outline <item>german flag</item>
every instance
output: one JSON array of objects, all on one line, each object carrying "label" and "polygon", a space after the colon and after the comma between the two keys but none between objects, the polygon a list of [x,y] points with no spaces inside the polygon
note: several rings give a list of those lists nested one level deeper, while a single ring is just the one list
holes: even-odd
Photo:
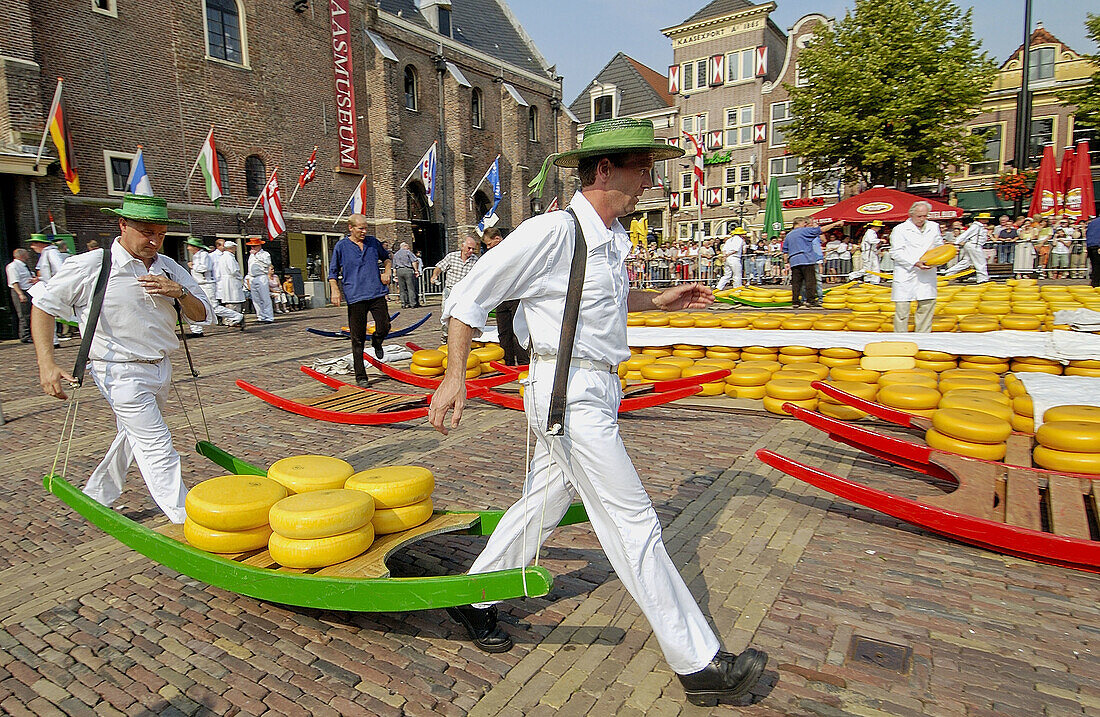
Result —
[{"label": "german flag", "polygon": [[65,180],[73,194],[79,193],[80,189],[79,179],[76,167],[71,133],[69,129],[67,112],[65,112],[62,97],[62,79],[59,78],[48,127],[51,138],[56,148]]}]

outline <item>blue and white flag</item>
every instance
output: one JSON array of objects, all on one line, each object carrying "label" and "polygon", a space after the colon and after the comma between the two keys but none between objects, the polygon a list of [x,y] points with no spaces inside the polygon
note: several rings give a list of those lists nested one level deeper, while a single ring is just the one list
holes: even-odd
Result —
[{"label": "blue and white flag", "polygon": [[499,217],[496,213],[497,208],[501,200],[502,195],[499,172],[499,163],[500,157],[499,154],[477,186],[483,182],[488,181],[492,188],[494,201],[491,207],[484,217],[482,217],[477,226],[477,231],[479,236],[484,234],[485,230],[494,226],[499,222]]},{"label": "blue and white flag", "polygon": [[420,178],[425,189],[427,201],[429,206],[434,206],[434,194],[437,164],[436,159],[436,149],[437,143],[434,142],[421,160],[419,166],[420,174]]},{"label": "blue and white flag", "polygon": [[154,194],[144,164],[142,152],[142,146],[138,144],[138,150],[136,156],[131,162],[131,166],[130,173],[127,180],[126,192],[136,195],[153,196]]}]

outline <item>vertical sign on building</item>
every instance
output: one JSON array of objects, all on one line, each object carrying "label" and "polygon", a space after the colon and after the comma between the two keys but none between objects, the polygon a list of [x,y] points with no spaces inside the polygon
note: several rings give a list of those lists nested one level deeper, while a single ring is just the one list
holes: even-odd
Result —
[{"label": "vertical sign on building", "polygon": [[358,169],[358,155],[356,109],[353,82],[353,73],[351,51],[351,17],[349,13],[349,0],[330,0],[332,42],[335,80],[336,119],[339,150],[339,167],[353,169]]}]

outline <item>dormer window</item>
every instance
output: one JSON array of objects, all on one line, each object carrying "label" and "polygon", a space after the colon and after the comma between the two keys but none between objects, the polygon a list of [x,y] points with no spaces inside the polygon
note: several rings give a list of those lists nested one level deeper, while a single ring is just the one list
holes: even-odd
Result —
[{"label": "dormer window", "polygon": [[1055,55],[1055,47],[1042,47],[1030,50],[1029,65],[1029,82],[1033,82],[1053,79],[1054,75]]},{"label": "dormer window", "polygon": [[451,37],[451,9],[448,7],[439,6],[437,10],[437,18],[438,32],[444,36]]},{"label": "dormer window", "polygon": [[593,121],[609,119],[613,118],[613,96],[609,95],[603,95],[598,97],[594,98],[593,111]]}]

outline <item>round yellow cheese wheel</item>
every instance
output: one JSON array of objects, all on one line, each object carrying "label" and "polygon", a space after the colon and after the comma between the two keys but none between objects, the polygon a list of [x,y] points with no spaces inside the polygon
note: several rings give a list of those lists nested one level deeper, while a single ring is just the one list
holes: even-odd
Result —
[{"label": "round yellow cheese wheel", "polygon": [[953,259],[957,256],[957,248],[952,244],[945,244],[934,247],[926,252],[920,257],[920,261],[930,266],[940,266],[945,264]]},{"label": "round yellow cheese wheel", "polygon": [[743,360],[738,363],[738,368],[758,368],[767,370],[770,374],[783,368],[783,364],[781,364],[777,361],[761,358],[752,358]]},{"label": "round yellow cheese wheel", "polygon": [[[707,374],[719,370],[718,367],[704,364],[698,364],[682,369],[680,376],[686,378],[691,378]],[[717,383],[724,383],[724,378],[714,382]]]},{"label": "round yellow cheese wheel", "polygon": [[786,400],[805,400],[816,399],[817,391],[811,385],[809,380],[795,379],[777,379],[773,377],[765,384],[766,395],[772,398]]},{"label": "round yellow cheese wheel", "polygon": [[659,357],[654,363],[676,366],[682,369],[687,368],[694,365],[695,361],[690,358],[678,356]]},{"label": "round yellow cheese wheel", "polygon": [[1068,363],[1070,367],[1079,368],[1096,369],[1100,369],[1100,360],[1072,360]]},{"label": "round yellow cheese wheel", "polygon": [[253,529],[268,524],[268,512],[272,506],[287,495],[287,488],[272,479],[253,475],[227,475],[203,481],[188,491],[185,501],[186,516],[203,527],[221,531],[239,531]]},{"label": "round yellow cheese wheel", "polygon": [[[823,318],[814,321],[812,324],[812,329],[820,331],[840,331],[846,329],[846,324],[844,320],[831,318]],[[827,306],[826,308],[832,308]]]},{"label": "round yellow cheese wheel", "polygon": [[940,376],[941,380],[946,379],[950,380],[959,379],[975,379],[996,384],[999,384],[999,377],[992,372],[982,369],[958,368],[943,372]]},{"label": "round yellow cheese wheel", "polygon": [[721,320],[721,328],[746,328],[751,324],[750,319],[743,317],[726,317]]},{"label": "round yellow cheese wheel", "polygon": [[266,524],[248,530],[232,531],[224,531],[208,528],[197,523],[188,516],[183,525],[184,536],[188,543],[194,547],[207,552],[223,554],[241,553],[266,548],[271,532],[270,526]]},{"label": "round yellow cheese wheel", "polygon": [[808,318],[792,317],[793,318],[783,319],[781,322],[780,328],[786,330],[812,330],[814,325],[814,320]]},{"label": "round yellow cheese wheel", "polygon": [[274,532],[284,537],[298,539],[310,539],[328,537],[360,528],[371,520],[375,509],[374,499],[368,494],[356,490],[337,489],[307,492],[287,497],[272,506],[269,516],[269,521]]},{"label": "round yellow cheese wheel", "polygon": [[359,528],[339,535],[312,539],[292,539],[273,533],[269,539],[268,550],[271,558],[280,565],[290,568],[307,569],[323,567],[343,562],[359,555],[367,550],[373,542],[375,533],[372,522]]},{"label": "round yellow cheese wheel", "polygon": [[746,346],[741,348],[742,354],[760,355],[763,358],[773,358],[777,355],[779,351],[778,347],[752,346]]},{"label": "round yellow cheese wheel", "polygon": [[670,317],[668,321],[668,325],[673,328],[680,328],[695,327],[695,319],[689,316],[677,316],[675,317]]},{"label": "round yellow cheese wheel", "polygon": [[430,497],[416,503],[394,508],[376,510],[372,522],[376,534],[381,535],[399,532],[410,529],[422,524],[432,517],[433,505]]},{"label": "round yellow cheese wheel", "polygon": [[976,380],[963,378],[944,379],[942,377],[939,383],[940,392],[944,393],[960,389],[983,390],[1000,394],[1000,389],[999,384]]},{"label": "round yellow cheese wheel", "polygon": [[497,344],[488,344],[484,346],[473,350],[470,353],[475,356],[483,363],[493,361],[501,361],[504,357],[504,349]]},{"label": "round yellow cheese wheel", "polygon": [[937,377],[934,372],[925,372],[925,370],[914,368],[915,369],[904,370],[888,371],[881,374],[877,382],[881,386],[896,384],[905,384],[926,385],[936,389],[938,384]]},{"label": "round yellow cheese wheel", "polygon": [[429,367],[414,363],[410,365],[410,373],[420,376],[434,377],[443,375],[446,371],[441,367]]},{"label": "round yellow cheese wheel", "polygon": [[706,317],[696,317],[694,325],[697,328],[717,328],[721,327],[721,317],[715,316],[710,316]]},{"label": "round yellow cheese wheel", "polygon": [[[467,355],[466,362],[466,369],[468,370],[480,367],[481,361],[473,352]],[[444,357],[442,364],[445,369],[448,365],[449,361],[448,362],[449,357]]]},{"label": "round yellow cheese wheel", "polygon": [[754,368],[739,366],[726,377],[725,382],[730,385],[737,386],[764,386],[772,376],[772,372],[764,368]]},{"label": "round yellow cheese wheel", "polygon": [[803,346],[786,346],[779,349],[779,354],[781,355],[805,357],[806,356],[815,357],[818,353],[816,349]]},{"label": "round yellow cheese wheel", "polygon": [[620,365],[625,366],[627,371],[639,371],[645,365],[655,362],[658,357],[645,354],[634,354]]},{"label": "round yellow cheese wheel", "polygon": [[1000,322],[1001,328],[1008,330],[1036,331],[1040,329],[1042,325],[1041,319],[1037,316],[1021,314],[1008,314],[1000,318]]},{"label": "round yellow cheese wheel", "polygon": [[919,360],[939,362],[955,362],[957,357],[953,354],[943,352],[928,350],[921,350],[916,353],[915,358]]},{"label": "round yellow cheese wheel", "polygon": [[704,358],[706,355],[706,351],[702,349],[674,349],[671,353],[672,356],[685,357],[695,359]]},{"label": "round yellow cheese wheel", "polygon": [[980,318],[971,316],[968,316],[959,321],[956,329],[961,332],[983,332],[996,331],[999,327],[999,322],[995,319]]},{"label": "round yellow cheese wheel", "polygon": [[915,359],[916,368],[929,370],[938,373],[956,368],[958,364],[954,361],[933,361],[929,360]]},{"label": "round yellow cheese wheel", "polygon": [[673,344],[672,346],[673,350],[678,349],[682,350],[686,349],[690,351],[701,351],[707,348],[705,346],[701,346],[697,344]]},{"label": "round yellow cheese wheel", "polygon": [[783,369],[772,374],[771,380],[792,379],[807,381],[814,381],[819,379],[815,372],[807,371],[802,371],[792,367]]},{"label": "round yellow cheese wheel", "polygon": [[826,365],[816,362],[805,362],[803,363],[786,364],[782,370],[806,372],[814,375],[816,381],[828,377],[831,369]]},{"label": "round yellow cheese wheel", "polygon": [[[996,390],[987,390],[984,384],[982,388],[958,388],[947,391],[942,390],[941,407],[950,407],[952,402],[959,399],[975,399],[999,404],[1006,407],[1012,407],[1012,399],[1008,396]],[[947,405],[943,402],[948,399]],[[959,407],[968,407],[966,406],[956,406]]]},{"label": "round yellow cheese wheel", "polygon": [[640,326],[645,326],[646,321],[646,317],[633,315],[628,315],[627,320],[627,327]]},{"label": "round yellow cheese wheel", "polygon": [[943,434],[933,428],[928,430],[925,435],[925,441],[930,447],[940,450],[958,454],[969,457],[993,461],[998,461],[1003,459],[1007,451],[1005,443],[994,444],[969,442],[953,438]]},{"label": "round yellow cheese wheel", "polygon": [[842,404],[828,403],[820,399],[816,410],[823,414],[840,420],[851,421],[860,420],[866,417],[866,413],[850,406]]},{"label": "round yellow cheese wheel", "polygon": [[831,369],[838,366],[852,366],[859,367],[861,358],[833,358],[826,356],[819,356],[818,361],[821,364]]},{"label": "round yellow cheese wheel", "polygon": [[950,397],[941,398],[940,408],[966,409],[985,413],[1005,422],[1010,422],[1013,411],[1011,407],[994,400],[962,395],[953,392]]},{"label": "round yellow cheese wheel", "polygon": [[752,319],[751,324],[752,328],[764,330],[773,330],[781,328],[781,320],[777,318],[767,317],[760,317]]},{"label": "round yellow cheese wheel", "polygon": [[726,385],[723,380],[722,382],[701,383],[701,391],[694,395],[701,397],[718,396],[723,395]]},{"label": "round yellow cheese wheel", "polygon": [[754,386],[740,386],[726,383],[724,390],[726,395],[732,398],[761,399],[766,396],[766,390],[764,385]]},{"label": "round yellow cheese wheel", "polygon": [[1043,421],[1062,421],[1066,420],[1079,421],[1100,422],[1100,407],[1089,405],[1080,405],[1069,404],[1052,407],[1044,412]]},{"label": "round yellow cheese wheel", "polygon": [[840,347],[832,347],[819,350],[819,355],[823,357],[827,357],[835,359],[858,359],[863,355],[860,351],[848,348]]},{"label": "round yellow cheese wheel", "polygon": [[1005,388],[1009,396],[1013,398],[1027,394],[1026,389],[1021,380],[1011,374],[1005,374],[1004,381]]},{"label": "round yellow cheese wheel", "polygon": [[282,484],[292,493],[301,493],[317,490],[326,490],[344,487],[344,482],[354,473],[354,469],[348,462],[338,458],[316,455],[299,455],[281,459],[270,466],[268,473],[268,477]]},{"label": "round yellow cheese wheel", "polygon": [[1040,445],[1057,450],[1078,453],[1100,453],[1100,423],[1086,421],[1064,420],[1057,421],[1046,421],[1036,430],[1036,440]]},{"label": "round yellow cheese wheel", "polygon": [[883,405],[907,411],[914,409],[919,410],[929,410],[937,407],[941,396],[938,390],[928,386],[908,384],[896,384],[892,385],[880,386],[877,396],[877,401]]},{"label": "round yellow cheese wheel", "polygon": [[1063,369],[1063,375],[1077,376],[1100,377],[1100,369],[1087,368],[1070,366]]},{"label": "round yellow cheese wheel", "polygon": [[732,370],[737,367],[737,362],[731,359],[711,357],[709,356],[694,362],[694,366],[699,367],[708,367],[708,369],[723,369]]},{"label": "round yellow cheese wheel", "polygon": [[[839,381],[831,379],[825,382],[826,384],[866,400],[874,400],[879,388],[877,384],[851,381]],[[818,399],[823,403],[840,404],[841,402],[829,396],[822,392]]]},{"label": "round yellow cheese wheel", "polygon": [[647,316],[645,319],[645,326],[653,327],[668,326],[670,321],[668,316],[659,316]]},{"label": "round yellow cheese wheel", "polygon": [[674,351],[668,347],[644,347],[641,354],[652,356],[656,358],[658,357],[671,356]]},{"label": "round yellow cheese wheel", "polygon": [[782,407],[784,403],[790,403],[809,410],[816,410],[818,402],[815,398],[800,400],[775,398],[770,396],[763,397],[763,405],[766,410],[774,414],[785,416],[789,415]]},{"label": "round yellow cheese wheel", "polygon": [[465,379],[469,380],[470,379],[476,378],[481,375],[482,371],[482,367],[480,363],[472,367],[467,369],[465,373]]},{"label": "round yellow cheese wheel", "polygon": [[1022,416],[1033,417],[1034,408],[1032,398],[1026,394],[1012,398],[1012,407],[1014,412]]},{"label": "round yellow cheese wheel", "polygon": [[420,466],[402,465],[379,467],[358,472],[349,478],[344,486],[348,489],[365,492],[373,497],[376,510],[400,507],[423,501],[431,495],[435,486],[434,476],[429,470]]},{"label": "round yellow cheese wheel", "polygon": [[644,379],[654,381],[662,381],[675,379],[680,377],[682,369],[678,366],[654,362],[641,367],[641,373]]},{"label": "round yellow cheese wheel", "polygon": [[976,443],[994,444],[1006,441],[1012,430],[1009,420],[1002,420],[984,412],[963,408],[941,408],[933,416],[932,421],[933,427],[942,434],[960,440]]},{"label": "round yellow cheese wheel", "polygon": [[623,374],[622,378],[629,381],[640,381],[644,379],[640,371],[632,371],[627,371]]},{"label": "round yellow cheese wheel", "polygon": [[419,366],[433,368],[438,368],[442,366],[446,354],[440,351],[433,349],[423,349],[415,351],[412,355],[412,363]]},{"label": "round yellow cheese wheel", "polygon": [[1040,365],[1028,363],[1021,363],[1013,361],[1010,365],[1010,371],[1017,373],[1044,373],[1052,375],[1062,375],[1063,371],[1060,366],[1054,366]]},{"label": "round yellow cheese wheel", "polygon": [[877,383],[879,378],[882,374],[877,371],[873,371],[857,366],[835,366],[829,370],[829,377],[838,381],[858,381],[861,383]]},{"label": "round yellow cheese wheel", "polygon": [[1035,433],[1034,421],[1032,417],[1022,415],[1017,413],[1013,413],[1010,422],[1014,431],[1031,434]]},{"label": "round yellow cheese wheel", "polygon": [[1040,445],[1034,448],[1033,455],[1034,462],[1037,466],[1051,470],[1063,472],[1093,474],[1100,474],[1100,453],[1076,453],[1056,450]]}]

